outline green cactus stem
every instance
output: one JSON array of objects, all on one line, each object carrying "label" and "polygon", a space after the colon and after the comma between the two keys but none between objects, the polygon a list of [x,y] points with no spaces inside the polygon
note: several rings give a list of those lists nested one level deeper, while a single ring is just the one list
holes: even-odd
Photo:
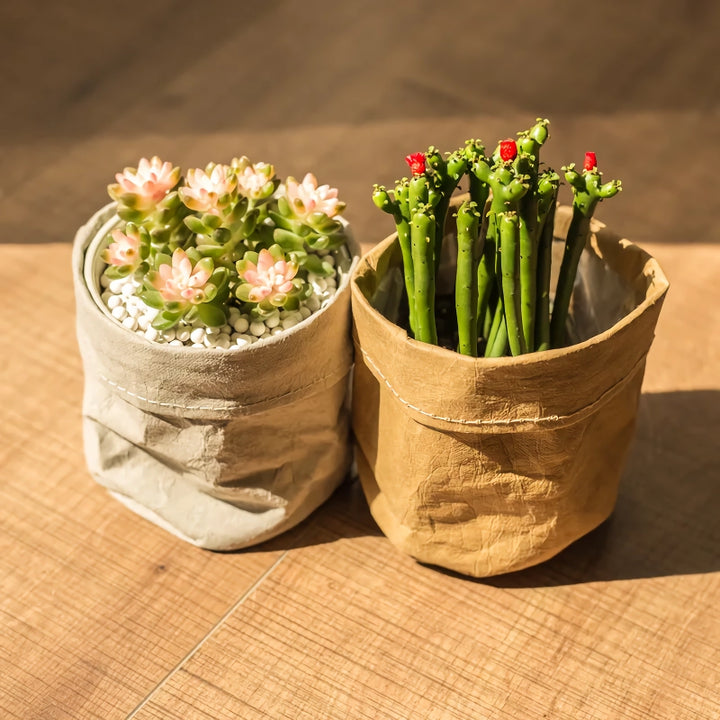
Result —
[{"label": "green cactus stem", "polygon": [[538,205],[538,177],[541,147],[547,139],[549,121],[538,118],[535,125],[528,130],[520,133],[517,141],[518,153],[516,167],[518,173],[528,178],[529,189],[519,201],[521,314],[524,341],[527,353],[534,350],[535,336],[537,265],[537,247],[539,242]]},{"label": "green cactus stem", "polygon": [[[521,213],[519,217],[519,259],[521,323],[525,352],[532,352],[534,348],[536,302],[537,245],[537,219],[536,204],[533,193],[531,203],[521,203]],[[532,194],[528,193],[522,200]]]},{"label": "green cactus stem", "polygon": [[547,171],[540,176],[538,184],[538,225],[540,229],[540,234],[537,249],[537,291],[535,333],[535,350],[540,351],[550,349],[550,287],[553,233],[557,196],[559,185],[559,176],[553,171]]},{"label": "green cactus stem", "polygon": [[554,301],[550,327],[550,339],[552,348],[562,347],[566,342],[566,326],[572,292],[580,259],[589,237],[590,221],[599,201],[616,195],[621,189],[621,182],[616,180],[601,184],[601,174],[597,169],[594,153],[587,153],[584,168],[582,174],[577,172],[572,164],[563,168],[567,182],[571,185],[573,192],[573,214],[566,240]]},{"label": "green cactus stem", "polygon": [[483,330],[483,336],[489,341],[490,325],[493,315],[493,292],[496,288],[496,258],[497,252],[494,213],[488,217],[487,230],[485,234],[483,251],[477,270],[478,303],[477,316],[484,319]]},{"label": "green cactus stem", "polygon": [[434,208],[434,213],[436,221],[435,273],[439,271],[446,220],[452,196],[460,180],[467,170],[468,162],[463,151],[455,151],[448,156],[447,160],[431,145],[426,154],[426,162],[429,169],[435,194],[430,193],[430,201]]},{"label": "green cactus stem", "polygon": [[499,297],[492,315],[492,321],[487,336],[488,340],[485,348],[484,357],[501,357],[507,354],[508,350],[508,339],[507,326],[505,322],[505,318],[502,297]]},{"label": "green cactus stem", "polygon": [[502,357],[507,355],[509,347],[508,342],[508,333],[507,324],[501,320],[496,334],[493,341],[488,357]]},{"label": "green cactus stem", "polygon": [[435,228],[435,217],[429,204],[416,208],[412,214],[410,225],[412,256],[414,272],[415,304],[416,330],[414,339],[424,342],[437,345],[438,340],[435,317]]},{"label": "green cactus stem", "polygon": [[489,335],[494,315],[494,311],[497,304],[498,296],[498,290],[497,285],[495,282],[490,290],[489,296],[484,305],[485,309],[483,315],[478,314],[479,320],[482,319],[483,323],[481,336],[486,339],[489,338]]},{"label": "green cactus stem", "polygon": [[478,239],[480,216],[475,203],[471,201],[465,201],[459,208],[457,214],[457,233],[458,249],[455,290],[455,302],[458,332],[458,352],[467,356],[477,357],[478,341],[478,303],[477,270],[480,251]]},{"label": "green cactus stem", "polygon": [[[517,154],[517,149],[514,141],[509,140],[501,142],[495,154],[496,163],[492,168],[488,163],[486,158],[479,158],[471,165],[471,172],[478,180],[492,190],[492,198],[488,215],[487,231],[485,243],[485,250],[478,269],[478,317],[484,317],[490,302],[492,290],[496,283],[496,277],[502,285],[501,274],[497,272],[499,240],[499,214],[507,211],[518,213],[520,199],[529,191],[528,175],[518,174],[512,164]],[[487,339],[489,346],[493,341],[492,332]],[[518,310],[520,300],[518,294]]]},{"label": "green cactus stem", "polygon": [[507,211],[498,214],[497,218],[500,240],[501,289],[510,350],[513,357],[522,354],[526,351],[522,330],[520,310],[519,253],[519,219],[516,211]]},{"label": "green cactus stem", "polygon": [[402,256],[404,278],[408,302],[409,320],[410,329],[414,336],[416,331],[415,310],[415,295],[414,274],[410,235],[409,212],[408,199],[409,189],[407,181],[399,181],[395,188],[393,200],[384,187],[375,185],[372,196],[373,201],[378,208],[392,215],[396,225],[398,240]]}]

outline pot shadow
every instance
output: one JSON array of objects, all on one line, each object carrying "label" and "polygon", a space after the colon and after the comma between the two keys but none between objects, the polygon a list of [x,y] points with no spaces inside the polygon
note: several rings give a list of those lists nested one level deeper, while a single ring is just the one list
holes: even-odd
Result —
[{"label": "pot shadow", "polygon": [[720,444],[717,439],[720,428],[720,390],[702,390],[644,394],[641,398],[636,433],[620,484],[620,492],[615,510],[609,519],[551,559],[537,566],[500,576],[478,579],[482,583],[501,588],[542,587],[592,582],[720,572]]},{"label": "pot shadow", "polygon": [[296,526],[284,533],[261,544],[236,552],[267,552],[280,550],[284,551],[331,543],[338,540],[372,536],[382,537],[382,533],[372,518],[359,481],[347,476],[330,498],[307,518]]}]

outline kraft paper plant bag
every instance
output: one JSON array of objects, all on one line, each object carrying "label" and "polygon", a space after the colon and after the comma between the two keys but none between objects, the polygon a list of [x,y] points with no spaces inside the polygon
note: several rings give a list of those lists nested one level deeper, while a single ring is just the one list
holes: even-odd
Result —
[{"label": "kraft paper plant bag", "polygon": [[302,323],[260,344],[233,350],[201,349],[154,344],[117,324],[99,302],[100,261],[89,247],[113,213],[112,205],[100,210],[76,235],[73,256],[78,338],[85,372],[83,415],[86,460],[93,477],[133,510],[194,545],[215,550],[233,550],[261,542],[296,525],[327,499],[348,472],[350,462],[348,388],[352,357],[349,304],[349,274],[345,275],[331,303]]},{"label": "kraft paper plant bag", "polygon": [[[353,420],[359,475],[372,512],[381,529],[395,545],[420,561],[481,578],[520,569],[546,560],[601,523],[613,510],[624,460],[633,434],[645,362],[668,283],[656,262],[645,252],[593,220],[590,243],[583,254],[573,296],[570,323],[574,344],[565,348],[495,359],[470,357],[409,338],[405,330],[390,320],[402,286],[401,257],[395,234],[384,241],[362,259],[351,282],[356,358],[353,392]],[[565,237],[571,216],[570,208],[558,207],[555,238]],[[554,250],[562,252],[562,243],[556,241]]]}]

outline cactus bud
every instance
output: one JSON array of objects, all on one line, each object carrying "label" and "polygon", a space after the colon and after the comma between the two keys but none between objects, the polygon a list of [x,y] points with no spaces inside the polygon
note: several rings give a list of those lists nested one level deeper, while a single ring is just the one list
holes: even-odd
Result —
[{"label": "cactus bud", "polygon": [[597,163],[596,154],[593,152],[586,152],[585,157],[584,163],[583,167],[584,171],[591,171],[597,168]]},{"label": "cactus bud", "polygon": [[517,155],[517,145],[514,139],[509,138],[500,142],[500,156],[503,162],[508,162],[514,160]]},{"label": "cactus bud", "polygon": [[425,153],[418,152],[408,155],[405,159],[409,166],[413,175],[420,175],[425,173],[426,167],[426,158]]}]

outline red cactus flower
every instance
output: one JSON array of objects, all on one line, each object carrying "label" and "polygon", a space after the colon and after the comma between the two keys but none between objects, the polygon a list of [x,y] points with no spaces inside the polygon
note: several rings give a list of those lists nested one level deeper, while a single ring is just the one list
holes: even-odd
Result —
[{"label": "red cactus flower", "polygon": [[413,175],[420,175],[424,173],[426,169],[426,162],[425,153],[419,152],[408,155],[405,159],[409,166]]},{"label": "red cactus flower", "polygon": [[517,145],[515,140],[511,139],[507,139],[500,142],[500,156],[503,162],[508,162],[514,160],[517,155]]},{"label": "red cactus flower", "polygon": [[597,161],[595,152],[586,152],[585,157],[583,169],[586,171],[594,170],[597,166]]}]

